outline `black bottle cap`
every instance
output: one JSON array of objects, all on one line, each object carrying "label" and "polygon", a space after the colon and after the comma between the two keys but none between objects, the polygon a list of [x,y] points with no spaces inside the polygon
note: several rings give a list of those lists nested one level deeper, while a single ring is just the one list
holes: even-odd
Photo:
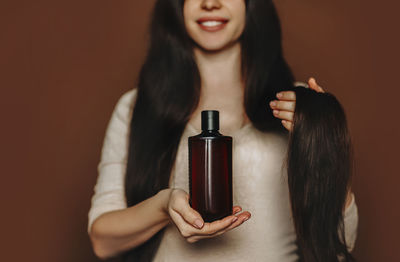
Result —
[{"label": "black bottle cap", "polygon": [[201,123],[201,127],[203,131],[215,130],[219,130],[219,111],[213,110],[205,110],[201,112],[201,117],[202,121]]}]

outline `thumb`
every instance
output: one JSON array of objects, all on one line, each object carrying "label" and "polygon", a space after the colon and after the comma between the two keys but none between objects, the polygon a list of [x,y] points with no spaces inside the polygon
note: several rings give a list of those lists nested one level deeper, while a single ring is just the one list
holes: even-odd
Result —
[{"label": "thumb", "polygon": [[184,219],[189,223],[199,229],[203,228],[204,222],[201,216],[197,211],[190,207],[189,206],[186,212],[185,211]]},{"label": "thumb", "polygon": [[182,212],[181,214],[185,221],[197,228],[200,229],[203,227],[204,223],[204,222],[199,212],[192,208],[189,203],[189,199],[190,197],[188,193],[186,196],[186,201],[184,205],[182,205]]},{"label": "thumb", "polygon": [[309,87],[314,90],[318,92],[324,92],[324,91],[317,83],[315,78],[313,77],[311,77],[308,82],[309,83]]}]

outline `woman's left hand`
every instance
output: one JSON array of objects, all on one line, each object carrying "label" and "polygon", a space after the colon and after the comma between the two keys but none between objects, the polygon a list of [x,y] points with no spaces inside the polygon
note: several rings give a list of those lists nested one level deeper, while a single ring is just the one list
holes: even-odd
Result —
[{"label": "woman's left hand", "polygon": [[[277,93],[278,100],[273,100],[270,102],[270,106],[273,111],[274,116],[282,120],[282,124],[287,130],[291,131],[293,126],[293,119],[295,108],[296,97],[294,91],[284,91]],[[312,77],[308,79],[308,84],[310,88],[318,92],[324,92],[324,90],[317,84],[315,79]]]}]

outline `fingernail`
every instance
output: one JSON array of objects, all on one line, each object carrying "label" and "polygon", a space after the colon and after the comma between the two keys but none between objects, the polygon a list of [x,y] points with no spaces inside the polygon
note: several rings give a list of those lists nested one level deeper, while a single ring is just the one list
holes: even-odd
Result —
[{"label": "fingernail", "polygon": [[284,95],[281,93],[277,93],[277,97],[280,98]]},{"label": "fingernail", "polygon": [[274,106],[273,107],[277,105],[277,103],[273,101],[271,103],[270,101],[270,106]]},{"label": "fingernail", "polygon": [[196,221],[195,219],[195,223],[196,227],[200,228],[199,229],[203,226],[203,222],[201,220],[197,219]]},{"label": "fingernail", "polygon": [[247,221],[249,218],[249,216],[246,216],[243,221]]},{"label": "fingernail", "polygon": [[236,216],[232,219],[232,223],[236,221],[237,221],[238,218]]},{"label": "fingernail", "polygon": [[273,110],[273,114],[277,115],[279,112],[278,110]]}]

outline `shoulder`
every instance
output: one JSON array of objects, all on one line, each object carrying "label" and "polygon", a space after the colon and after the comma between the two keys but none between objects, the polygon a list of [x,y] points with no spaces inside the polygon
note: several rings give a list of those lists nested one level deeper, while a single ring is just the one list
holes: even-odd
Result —
[{"label": "shoulder", "polygon": [[114,117],[118,118],[124,122],[128,122],[130,119],[132,113],[133,107],[135,103],[137,95],[137,88],[134,88],[128,91],[127,91],[121,95],[114,109]]},{"label": "shoulder", "polygon": [[134,89],[131,89],[122,94],[117,104],[117,108],[118,106],[123,107],[132,107],[136,99],[137,93],[137,88],[132,88]]}]

